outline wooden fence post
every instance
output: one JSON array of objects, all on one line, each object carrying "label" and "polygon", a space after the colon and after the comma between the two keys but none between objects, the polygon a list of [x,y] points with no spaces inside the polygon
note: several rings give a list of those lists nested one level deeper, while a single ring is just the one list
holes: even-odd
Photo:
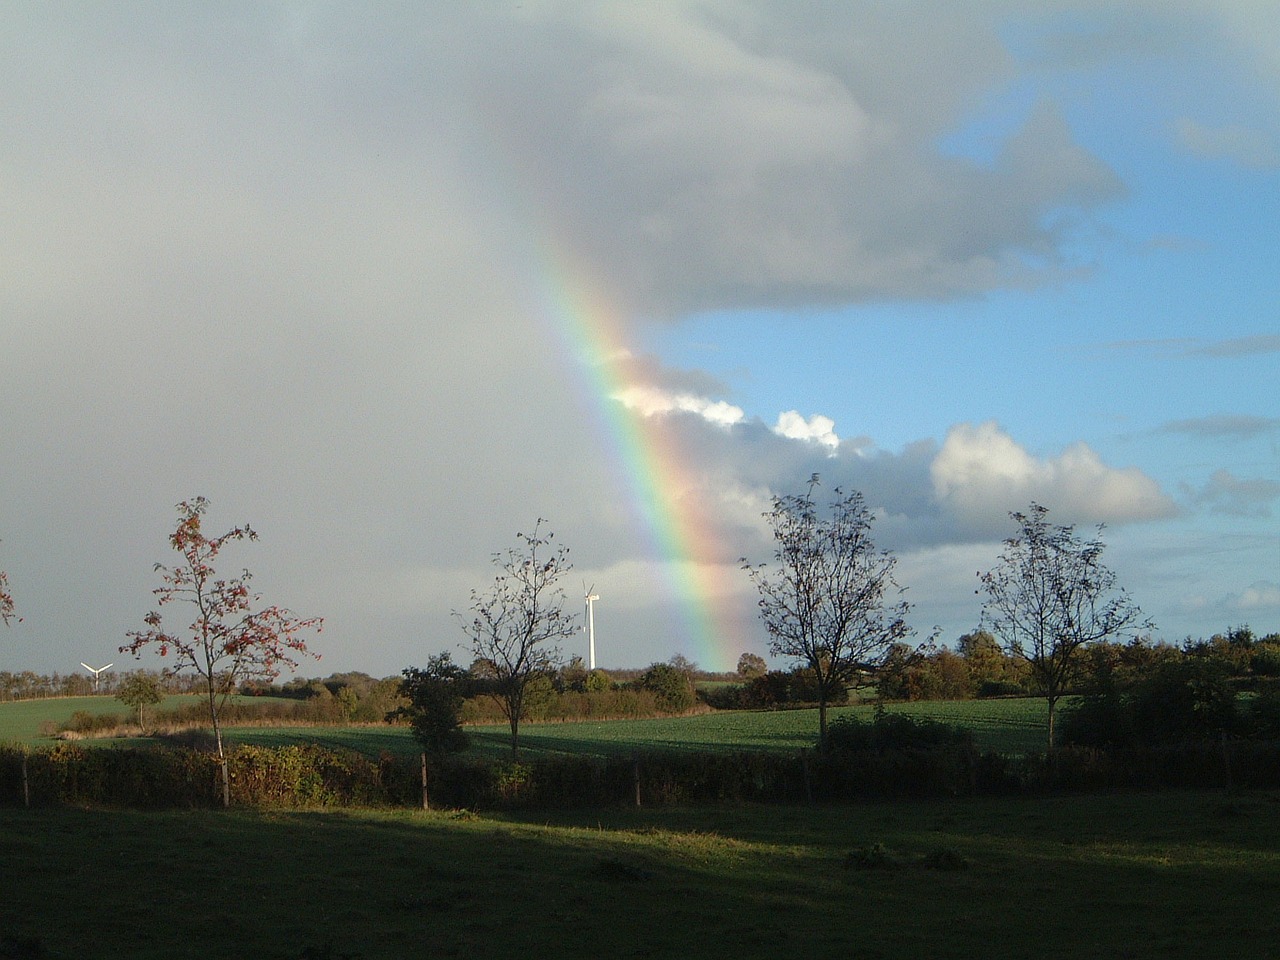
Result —
[{"label": "wooden fence post", "polygon": [[25,747],[22,751],[21,764],[22,785],[23,789],[24,806],[30,808],[30,796],[28,766],[28,753]]},{"label": "wooden fence post", "polygon": [[421,798],[421,806],[423,810],[429,810],[428,777],[427,756],[425,750],[421,755],[421,785],[422,789]]},{"label": "wooden fence post", "polygon": [[801,749],[801,758],[805,796],[806,802],[812,804],[813,800],[812,783],[809,753],[808,749]]},{"label": "wooden fence post", "polygon": [[641,808],[641,783],[639,758],[637,754],[633,754],[632,759],[632,768],[634,791],[634,801],[637,808]]}]

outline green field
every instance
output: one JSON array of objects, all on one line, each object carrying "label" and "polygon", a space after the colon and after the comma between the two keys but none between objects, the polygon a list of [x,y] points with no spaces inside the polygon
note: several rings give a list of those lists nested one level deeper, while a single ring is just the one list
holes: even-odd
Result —
[{"label": "green field", "polygon": [[[792,751],[814,746],[818,723],[816,709],[781,711],[733,711],[682,717],[578,723],[521,724],[521,744],[530,755],[562,753],[608,755],[648,749],[713,750],[739,749]],[[1046,710],[1042,699],[1016,699],[892,704],[888,710],[971,728],[980,748],[1015,755],[1043,748]],[[406,755],[418,750],[407,729],[377,726],[322,726],[292,727],[237,727],[226,732],[228,741],[268,745],[308,742],[353,749],[375,756],[384,751]],[[42,721],[65,722],[75,710],[125,715],[130,709],[112,697],[82,697],[0,703],[0,739],[36,744],[50,741],[39,734]],[[509,753],[509,736],[506,726],[467,727],[472,739],[471,753],[476,756],[496,756]],[[848,713],[870,719],[874,707],[862,705],[832,710],[832,718]],[[188,697],[172,697],[163,705],[167,708],[192,700]]]},{"label": "green field", "polygon": [[[793,751],[814,747],[819,723],[816,709],[781,711],[731,711],[683,717],[552,724],[523,723],[520,736],[522,753],[532,756],[551,754],[618,755],[640,750],[754,750]],[[1014,755],[1042,749],[1045,735],[1045,709],[1043,700],[1017,699],[894,704],[888,710],[971,728],[980,748]],[[415,753],[418,748],[406,728],[366,727],[238,728],[228,732],[229,740],[266,746],[308,742],[353,749],[375,756],[384,751],[401,754]],[[469,755],[494,757],[510,754],[509,733],[505,726],[466,727],[472,740]],[[870,705],[833,710],[832,717],[851,713],[869,720],[874,710]]]},{"label": "green field", "polygon": [[1275,797],[1167,793],[826,806],[612,809],[525,817],[411,812],[106,811],[68,808],[0,809],[0,863],[5,864],[5,894],[0,900],[0,956],[322,960],[426,957],[685,958],[829,957],[1017,960],[1271,958],[1280,940],[1280,826]]},{"label": "green field", "polygon": [[[125,718],[136,717],[136,710],[111,696],[96,696],[43,698],[0,703],[0,742],[9,741],[32,744],[53,743],[52,738],[40,734],[41,726],[47,722],[56,725],[65,722],[78,710],[93,714],[112,714]],[[201,700],[197,695],[169,695],[159,705],[147,707],[147,717],[155,710],[172,710]],[[236,698],[242,701],[263,701],[276,698]]]}]

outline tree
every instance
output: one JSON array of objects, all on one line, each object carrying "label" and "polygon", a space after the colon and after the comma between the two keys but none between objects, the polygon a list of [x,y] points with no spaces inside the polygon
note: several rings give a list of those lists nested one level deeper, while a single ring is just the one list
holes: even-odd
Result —
[{"label": "tree", "polygon": [[465,749],[469,740],[461,728],[460,711],[468,691],[469,673],[454,663],[448,652],[430,657],[424,670],[410,667],[403,670],[399,691],[409,703],[389,713],[386,718],[389,722],[399,719],[408,719],[414,735],[427,754],[437,757]]},{"label": "tree", "polygon": [[15,618],[15,607],[13,598],[9,588],[7,573],[0,569],[0,621],[7,625]]},{"label": "tree", "polygon": [[125,680],[116,695],[116,699],[138,710],[138,726],[145,734],[144,707],[161,703],[164,698],[158,679],[149,673],[135,672]]},{"label": "tree", "polygon": [[767,662],[757,654],[745,651],[738,660],[736,670],[738,676],[745,680],[750,680],[763,675],[768,672]]},{"label": "tree", "polygon": [[892,576],[896,559],[890,552],[876,552],[871,536],[871,515],[859,493],[834,489],[828,511],[820,511],[813,498],[818,479],[815,474],[805,494],[774,496],[771,510],[763,514],[773,532],[775,566],[742,564],[759,591],[759,614],[771,638],[770,653],[802,661],[813,673],[818,693],[820,742],[827,742],[827,706],[838,693],[857,681],[862,672],[876,668],[890,646],[907,635],[906,615],[910,605],[904,600],[893,601],[889,595],[902,593]]},{"label": "tree", "polygon": [[239,682],[276,679],[282,666],[297,667],[296,655],[310,655],[303,634],[322,629],[322,618],[300,618],[281,606],[258,607],[262,598],[249,590],[251,575],[247,569],[233,578],[219,579],[213,564],[226,544],[242,540],[257,541],[257,534],[247,525],[210,539],[202,532],[202,519],[209,505],[204,496],[177,504],[179,519],[169,543],[183,558],[173,568],[157,563],[154,569],[161,574],[162,586],[153,591],[161,607],[175,602],[194,606],[195,619],[183,630],[167,631],[157,610],[145,616],[146,629],[127,633],[131,641],[119,649],[138,657],[144,648],[155,645],[161,657],[174,656],[174,665],[165,672],[173,675],[189,668],[199,676],[222,771],[224,806],[230,803],[229,779],[219,720],[220,709]]},{"label": "tree", "polygon": [[560,655],[555,642],[570,638],[577,629],[575,616],[565,611],[566,596],[559,582],[571,569],[567,548],[554,544],[554,533],[542,533],[543,518],[538,519],[531,534],[517,533],[518,545],[492,557],[499,572],[484,593],[473,589],[467,617],[454,611],[468,639],[470,651],[483,667],[483,674],[510,727],[512,754],[518,756],[519,723],[527,709],[527,694],[536,678],[552,673]]},{"label": "tree", "polygon": [[1051,525],[1046,507],[1032,503],[1027,513],[1010,513],[1020,532],[1005,541],[995,569],[978,575],[987,597],[983,609],[983,621],[1001,641],[1010,654],[1026,661],[1031,677],[1048,701],[1047,749],[1054,750],[1054,725],[1057,702],[1075,681],[1083,666],[1082,647],[1132,629],[1150,629],[1150,623],[1142,619],[1140,610],[1117,584],[1117,576],[1100,562],[1104,547],[1101,524],[1092,540],[1081,540],[1070,525]]},{"label": "tree", "polygon": [[689,674],[676,665],[669,663],[653,663],[640,678],[640,687],[653,693],[659,707],[671,713],[682,713],[692,708],[696,702],[696,694]]}]

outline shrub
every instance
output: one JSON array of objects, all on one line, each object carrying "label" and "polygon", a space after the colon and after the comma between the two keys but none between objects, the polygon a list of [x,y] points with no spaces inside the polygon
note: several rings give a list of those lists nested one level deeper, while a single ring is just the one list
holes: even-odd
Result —
[{"label": "shrub", "polygon": [[1273,677],[1280,676],[1280,643],[1265,642],[1257,644],[1253,648],[1250,660],[1250,668],[1255,675],[1267,677]]},{"label": "shrub", "polygon": [[973,736],[970,731],[934,720],[880,711],[870,723],[852,715],[839,716],[830,725],[827,742],[827,750],[848,752],[863,751],[882,753],[891,751],[926,750],[938,747],[973,747]]},{"label": "shrub", "polygon": [[1025,695],[1026,691],[1023,685],[1015,681],[1009,680],[984,680],[979,684],[976,695],[980,698],[989,698]]},{"label": "shrub", "polygon": [[648,668],[641,678],[640,685],[654,694],[660,707],[667,712],[682,713],[692,708],[697,700],[688,673],[669,664],[655,663]]}]

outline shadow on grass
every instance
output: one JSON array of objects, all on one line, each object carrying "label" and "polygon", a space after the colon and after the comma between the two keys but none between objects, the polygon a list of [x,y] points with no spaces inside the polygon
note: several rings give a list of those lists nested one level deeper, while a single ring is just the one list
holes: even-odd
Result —
[{"label": "shadow on grass", "polygon": [[257,958],[458,956],[655,957],[754,958],[789,954],[814,956],[996,958],[1269,956],[1280,930],[1268,905],[1280,892],[1280,823],[1275,797],[1176,794],[810,807],[711,807],[637,811],[620,808],[553,816],[391,812],[161,812],[0,809],[0,861],[6,865],[6,893],[0,904],[0,938],[37,943],[45,956]]}]

